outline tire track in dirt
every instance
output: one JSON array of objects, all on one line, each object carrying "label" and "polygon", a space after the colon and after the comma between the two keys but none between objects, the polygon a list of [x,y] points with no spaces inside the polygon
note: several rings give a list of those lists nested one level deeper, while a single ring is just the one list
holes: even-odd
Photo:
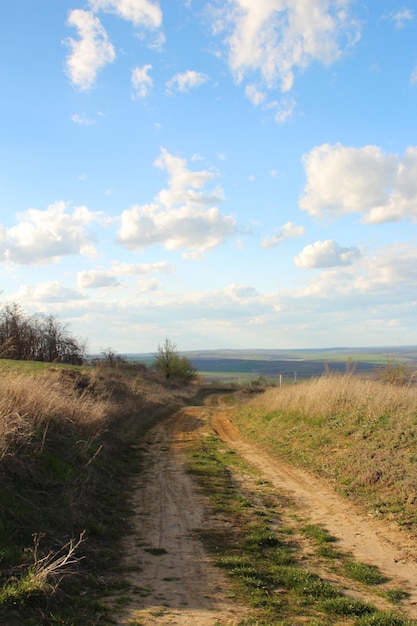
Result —
[{"label": "tire track in dirt", "polygon": [[172,417],[154,426],[147,434],[146,470],[139,478],[132,501],[134,509],[134,535],[127,537],[125,545],[127,578],[132,587],[127,610],[117,618],[118,626],[125,626],[134,620],[141,624],[150,625],[213,626],[218,625],[235,626],[249,611],[227,599],[227,584],[221,571],[212,564],[195,532],[204,526],[205,511],[191,478],[186,472],[184,466],[183,443],[206,425],[199,418],[202,414],[201,407],[191,407],[179,411]]},{"label": "tire track in dirt", "polygon": [[296,503],[312,523],[322,525],[336,538],[341,548],[352,553],[357,560],[375,565],[400,589],[410,594],[409,599],[402,602],[401,607],[412,619],[417,619],[417,543],[397,527],[362,514],[352,505],[321,481],[304,471],[274,458],[252,442],[245,440],[226,412],[220,409],[211,418],[212,428],[220,438],[251,464],[280,491],[288,494]]},{"label": "tire track in dirt", "polygon": [[131,585],[127,609],[116,617],[118,626],[127,626],[135,620],[142,625],[181,626],[234,626],[248,616],[249,610],[228,599],[227,595],[229,587],[221,571],[213,565],[196,534],[196,529],[207,527],[208,515],[192,479],[185,471],[183,447],[189,439],[214,432],[228,445],[255,467],[279,492],[290,496],[308,522],[322,525],[336,538],[341,548],[352,553],[355,559],[378,566],[397,588],[409,592],[410,598],[403,601],[400,608],[412,618],[417,619],[417,547],[415,542],[398,529],[358,512],[356,508],[339,496],[327,485],[300,469],[274,458],[258,446],[244,438],[232,422],[226,410],[212,407],[188,407],[154,426],[147,434],[145,456],[146,470],[139,476],[132,500],[134,511],[134,533],[125,540],[127,578]]}]

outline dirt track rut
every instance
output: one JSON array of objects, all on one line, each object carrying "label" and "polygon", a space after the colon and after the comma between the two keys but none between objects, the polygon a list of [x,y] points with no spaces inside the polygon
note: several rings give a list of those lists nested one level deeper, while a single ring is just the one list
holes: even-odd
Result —
[{"label": "dirt track rut", "polygon": [[410,598],[401,605],[411,618],[417,619],[417,548],[415,543],[398,529],[362,514],[342,498],[309,474],[272,458],[255,445],[243,439],[230,420],[226,411],[205,407],[189,407],[179,411],[172,417],[158,424],[148,433],[145,451],[147,457],[145,473],[139,478],[133,500],[135,511],[134,534],[126,540],[126,564],[133,591],[127,612],[118,619],[118,626],[126,626],[134,619],[141,624],[194,626],[237,625],[247,614],[247,610],[228,599],[228,585],[221,572],[211,562],[194,532],[208,523],[203,503],[190,477],[185,473],[183,447],[188,438],[213,432],[255,467],[278,490],[289,495],[299,506],[305,517],[315,524],[322,524],[333,535],[338,538],[340,547],[352,553],[356,559],[377,565],[400,589],[410,592]]}]

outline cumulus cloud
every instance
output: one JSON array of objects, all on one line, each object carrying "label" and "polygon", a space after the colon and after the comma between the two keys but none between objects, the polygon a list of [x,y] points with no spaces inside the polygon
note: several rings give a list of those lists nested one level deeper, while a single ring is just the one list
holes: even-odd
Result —
[{"label": "cumulus cloud", "polygon": [[345,248],[341,247],[338,243],[332,240],[318,241],[305,247],[301,253],[294,259],[296,266],[300,268],[322,268],[346,265],[350,265],[359,259],[361,256],[359,249],[355,247]]},{"label": "cumulus cloud", "polygon": [[410,84],[415,85],[413,84],[417,84],[417,66],[416,66],[411,73],[410,78]]},{"label": "cumulus cloud", "polygon": [[15,263],[32,265],[59,261],[60,257],[71,254],[79,254],[90,255],[94,253],[93,238],[86,228],[91,222],[100,219],[100,214],[91,212],[84,206],[75,207],[71,214],[68,205],[61,201],[48,206],[46,210],[31,209],[18,216],[19,222],[7,230],[7,249],[5,253],[6,258]]},{"label": "cumulus cloud", "polygon": [[383,288],[389,291],[394,291],[398,289],[403,291],[404,287],[408,290],[417,288],[417,247],[409,243],[394,243],[379,250],[367,259],[365,267],[367,271],[356,277],[355,286],[362,291],[374,291]]},{"label": "cumulus cloud", "polygon": [[359,213],[363,215],[362,222],[372,224],[401,220],[406,218],[417,219],[417,147],[409,147],[401,159],[397,155],[384,153],[381,148],[371,145],[360,148],[346,147],[340,144],[333,145],[325,144],[315,148],[303,158],[307,180],[304,190],[304,194],[300,200],[300,208],[315,216],[329,215],[335,217],[350,213]]},{"label": "cumulus cloud", "polygon": [[148,28],[155,29],[160,27],[162,22],[162,12],[158,2],[153,2],[150,0],[89,0],[89,5],[94,12],[104,11],[115,14],[121,18],[131,22],[136,26],[144,26]]},{"label": "cumulus cloud", "polygon": [[165,261],[150,263],[121,263],[117,262],[113,263],[113,268],[112,270],[115,274],[123,276],[139,276],[154,273],[165,273],[170,274],[175,272],[175,266]]},{"label": "cumulus cloud", "polygon": [[295,238],[303,236],[305,232],[305,228],[296,224],[292,222],[288,222],[282,226],[277,234],[271,237],[267,237],[263,239],[262,244],[262,248],[267,248],[274,247],[278,245],[284,240],[290,238]]},{"label": "cumulus cloud", "polygon": [[157,197],[158,202],[169,208],[182,203],[192,206],[198,206],[202,207],[220,202],[224,199],[224,194],[222,188],[217,188],[208,193],[201,190],[205,185],[216,177],[216,172],[205,170],[194,171],[187,168],[187,160],[170,154],[166,149],[162,149],[159,156],[154,163],[155,166],[167,172],[169,177],[169,188],[161,191]]},{"label": "cumulus cloud", "polygon": [[91,270],[85,270],[78,273],[77,280],[77,286],[82,289],[92,288],[111,287],[119,286],[121,283],[119,279],[130,276],[142,276],[154,273],[172,273],[176,270],[173,265],[167,262],[147,263],[138,263],[134,264],[114,262],[111,268],[106,270],[102,268]]},{"label": "cumulus cloud", "polygon": [[63,303],[67,302],[85,300],[85,295],[78,290],[65,287],[58,281],[42,282],[35,286],[29,285],[22,285],[14,296],[14,299],[19,302],[26,301],[33,305],[33,303]]},{"label": "cumulus cloud", "polygon": [[112,274],[104,270],[86,270],[78,273],[77,278],[77,286],[82,289],[93,288],[111,287],[118,286],[120,283]]},{"label": "cumulus cloud", "polygon": [[354,266],[339,266],[327,269],[312,279],[306,287],[287,294],[290,302],[293,297],[300,298],[307,298],[310,306],[314,306],[314,299],[322,302],[326,310],[339,308],[346,309],[346,299],[350,302],[347,310],[353,311],[356,307],[367,307],[372,315],[375,311],[375,307],[382,306],[393,311],[398,304],[408,307],[415,307],[410,301],[409,294],[417,289],[417,247],[408,243],[396,243],[374,251],[368,256],[363,255]]},{"label": "cumulus cloud", "polygon": [[195,258],[211,249],[215,248],[236,232],[236,222],[234,217],[222,215],[217,207],[212,205],[222,200],[224,196],[222,189],[218,187],[208,192],[204,187],[216,177],[216,173],[209,170],[201,170],[195,171],[188,169],[186,160],[169,153],[166,149],[162,149],[153,165],[166,171],[168,175],[168,188],[161,191],[152,203],[140,206],[136,205],[121,214],[117,242],[131,249],[137,250],[154,245],[161,245],[170,250],[184,250],[184,258]]},{"label": "cumulus cloud", "polygon": [[129,248],[136,250],[153,245],[162,245],[169,250],[191,249],[200,252],[205,252],[218,246],[236,231],[235,219],[230,216],[223,216],[215,206],[205,211],[188,206],[167,210],[161,209],[159,205],[148,205],[146,206],[135,206],[131,209],[123,212],[121,216],[121,225],[118,235],[118,241]]},{"label": "cumulus cloud", "polygon": [[109,40],[107,33],[100,21],[92,12],[79,9],[70,12],[68,19],[68,25],[77,29],[79,35],[79,39],[67,38],[66,43],[71,47],[72,51],[66,60],[66,69],[71,81],[82,90],[90,89],[95,83],[98,72],[106,65],[114,61],[116,57],[116,54],[113,46]]},{"label": "cumulus cloud", "polygon": [[[141,27],[145,30],[155,30],[160,28],[162,23],[162,12],[158,3],[150,0],[89,0],[89,10],[77,9],[71,11],[66,24],[78,30],[79,39],[67,38],[64,43],[71,47],[71,51],[66,60],[66,69],[71,82],[82,90],[88,90],[94,86],[99,71],[116,59],[116,53],[106,31],[97,15],[100,11],[113,14],[132,23],[137,27]],[[137,84],[136,96],[143,97],[143,90],[149,87],[149,78],[145,72],[140,89]],[[164,41],[164,35],[160,32],[152,47],[160,49]],[[132,76],[133,82],[140,80],[140,76]]]},{"label": "cumulus cloud", "polygon": [[269,88],[274,87],[278,81],[282,91],[287,92],[293,87],[294,74],[297,69],[303,70],[316,60],[328,66],[341,56],[343,40],[353,44],[359,37],[359,27],[348,13],[352,0],[337,0],[333,2],[326,0],[282,0],[275,2],[268,0],[229,0],[219,4],[219,8],[213,15],[213,30],[217,34],[226,32],[225,41],[228,53],[228,62],[238,84],[247,76],[257,72],[265,85]]},{"label": "cumulus cloud", "polygon": [[191,70],[188,70],[182,73],[179,73],[174,76],[168,81],[166,85],[168,92],[172,93],[176,91],[182,92],[186,92],[190,91],[190,89],[198,87],[202,85],[208,81],[208,76],[203,73]]},{"label": "cumulus cloud", "polygon": [[132,84],[134,91],[135,97],[141,99],[145,98],[149,95],[153,85],[153,79],[148,73],[152,68],[152,64],[148,64],[141,67],[137,67],[133,69],[132,74]]}]

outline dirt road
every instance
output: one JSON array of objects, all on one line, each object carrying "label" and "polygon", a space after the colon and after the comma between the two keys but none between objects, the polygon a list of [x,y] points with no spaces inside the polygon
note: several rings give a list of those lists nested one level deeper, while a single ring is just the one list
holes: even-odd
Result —
[{"label": "dirt road", "polygon": [[339,540],[340,547],[352,553],[357,560],[376,565],[398,588],[409,592],[410,596],[401,606],[410,618],[417,619],[417,546],[397,528],[387,526],[378,520],[359,513],[351,505],[309,474],[272,458],[252,443],[245,441],[229,419],[227,411],[206,407],[187,407],[153,428],[148,434],[141,451],[147,455],[146,470],[138,480],[134,497],[135,516],[134,523],[134,534],[126,539],[126,566],[133,593],[129,594],[128,610],[118,618],[118,626],[134,624],[148,625],[215,626],[237,625],[249,612],[228,598],[228,584],[221,571],[213,567],[194,531],[205,526],[208,517],[198,491],[185,471],[183,448],[189,438],[214,432],[231,447],[254,466],[279,492],[287,494],[295,501],[303,515],[313,523],[322,525]]}]

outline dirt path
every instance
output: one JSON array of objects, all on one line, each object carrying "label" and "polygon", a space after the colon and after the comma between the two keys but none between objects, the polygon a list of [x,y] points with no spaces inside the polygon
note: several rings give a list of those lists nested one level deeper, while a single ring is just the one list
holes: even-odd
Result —
[{"label": "dirt path", "polygon": [[222,574],[210,561],[194,531],[205,526],[207,517],[200,497],[191,479],[184,470],[183,446],[189,438],[213,431],[255,467],[278,490],[291,496],[311,523],[322,524],[333,535],[338,538],[340,547],[351,552],[357,560],[377,565],[397,587],[410,593],[410,598],[402,603],[402,609],[417,620],[417,546],[396,528],[388,527],[376,519],[359,514],[351,505],[309,474],[272,458],[253,444],[243,439],[230,420],[226,411],[205,407],[189,407],[181,410],[169,419],[156,425],[148,434],[145,448],[147,471],[141,475],[134,497],[135,517],[134,535],[128,538],[126,546],[128,578],[132,586],[127,613],[118,619],[118,626],[125,626],[129,624],[199,626],[234,626],[248,614],[247,610],[227,598],[228,586]]},{"label": "dirt path", "polygon": [[147,470],[141,476],[134,496],[135,522],[134,536],[128,538],[126,547],[128,579],[134,590],[134,600],[130,600],[127,614],[118,619],[119,626],[130,624],[198,626],[232,626],[239,623],[247,613],[247,609],[227,599],[227,584],[221,572],[211,563],[195,533],[196,529],[203,528],[205,521],[205,511],[191,479],[184,470],[184,456],[182,450],[184,443],[196,431],[204,428],[204,408],[180,410],[171,418],[155,426],[147,435],[146,454]]}]

